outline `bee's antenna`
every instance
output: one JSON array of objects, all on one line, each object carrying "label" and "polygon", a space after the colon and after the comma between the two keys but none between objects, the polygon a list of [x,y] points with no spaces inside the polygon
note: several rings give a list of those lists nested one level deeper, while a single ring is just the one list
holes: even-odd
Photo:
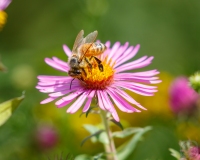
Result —
[{"label": "bee's antenna", "polygon": [[71,86],[73,81],[74,81],[75,78],[74,77],[70,83],[70,89],[71,91]]}]

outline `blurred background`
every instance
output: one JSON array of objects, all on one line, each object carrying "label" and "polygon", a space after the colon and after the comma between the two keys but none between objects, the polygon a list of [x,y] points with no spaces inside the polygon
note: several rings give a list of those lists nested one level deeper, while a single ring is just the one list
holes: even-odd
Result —
[{"label": "blurred background", "polygon": [[[99,144],[94,144],[89,141],[80,148],[80,143],[83,138],[89,134],[81,125],[87,123],[99,124],[99,117],[95,115],[89,115],[88,119],[85,116],[79,117],[80,112],[72,115],[65,113],[66,107],[58,110],[53,103],[44,105],[40,105],[40,101],[48,96],[39,92],[35,88],[37,81],[37,75],[64,75],[66,74],[55,70],[43,62],[45,57],[50,57],[55,56],[67,62],[67,58],[62,48],[62,44],[67,44],[71,49],[76,36],[82,28],[87,34],[95,30],[99,32],[98,38],[103,42],[110,40],[112,44],[119,40],[123,45],[127,41],[132,45],[140,44],[141,48],[135,59],[145,55],[153,55],[155,58],[152,64],[143,70],[153,69],[157,69],[161,72],[160,77],[163,81],[159,86],[159,90],[154,97],[144,97],[133,94],[131,94],[135,99],[149,110],[140,113],[130,114],[125,114],[119,111],[124,127],[133,126],[138,127],[153,126],[153,129],[147,133],[129,158],[139,160],[154,159],[165,160],[174,159],[170,155],[169,148],[179,149],[178,142],[181,139],[192,139],[199,142],[200,129],[198,125],[195,125],[188,122],[180,122],[170,109],[168,89],[171,83],[176,76],[189,76],[199,69],[200,63],[200,1],[196,0],[170,0],[166,1],[150,0],[119,1],[111,0],[80,0],[67,1],[59,0],[55,1],[39,0],[30,1],[22,0],[12,2],[6,10],[8,17],[7,22],[0,34],[0,51],[1,61],[7,66],[8,70],[6,73],[0,73],[0,102],[19,96],[25,91],[26,98],[10,119],[0,129],[0,160],[34,160],[52,158],[56,155],[63,153],[63,155],[70,153],[75,156],[84,153],[93,155],[102,151],[103,147]],[[121,140],[116,139],[116,144],[120,146]]]}]

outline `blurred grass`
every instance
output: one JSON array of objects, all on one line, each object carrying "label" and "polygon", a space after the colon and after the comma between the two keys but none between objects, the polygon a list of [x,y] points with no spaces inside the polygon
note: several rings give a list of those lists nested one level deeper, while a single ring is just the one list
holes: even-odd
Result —
[{"label": "blurred grass", "polygon": [[[0,101],[2,102],[14,97],[21,95],[22,91],[26,90],[26,99],[13,116],[5,125],[0,128],[0,159],[16,160],[27,159],[45,159],[47,155],[59,154],[62,150],[65,154],[70,153],[74,155],[85,153],[95,154],[103,148],[96,144],[92,144],[88,142],[82,147],[79,146],[81,140],[89,134],[81,128],[81,124],[94,122],[98,124],[98,118],[95,116],[84,117],[79,118],[79,113],[71,115],[65,113],[66,108],[61,109],[57,109],[53,103],[45,105],[39,105],[40,101],[46,98],[46,95],[38,92],[35,88],[37,81],[36,76],[40,74],[59,75],[66,75],[53,69],[44,63],[44,58],[49,57],[56,56],[67,62],[67,58],[62,49],[62,45],[67,44],[71,49],[77,33],[82,29],[85,29],[85,35],[97,29],[99,33],[98,39],[104,42],[111,39],[112,44],[116,41],[120,41],[122,44],[127,41],[132,45],[141,44],[141,48],[136,58],[146,55],[153,55],[155,58],[152,65],[146,69],[152,69],[156,68],[162,72],[161,78],[164,82],[159,85],[159,91],[155,97],[145,97],[132,95],[136,100],[149,109],[139,114],[120,114],[120,118],[128,120],[124,124],[135,126],[153,125],[154,129],[145,138],[139,145],[136,151],[133,153],[132,158],[141,160],[149,158],[166,160],[170,159],[168,148],[174,148],[178,150],[178,136],[176,133],[176,120],[170,112],[168,103],[168,88],[173,76],[182,75],[189,75],[199,69],[200,49],[199,42],[200,44],[200,1],[194,0],[188,1],[184,0],[168,1],[147,0],[141,1],[139,0],[131,1],[98,0],[50,1],[45,0],[43,1],[38,0],[32,1],[19,0],[13,1],[6,11],[8,15],[8,21],[4,28],[0,33],[0,52],[2,61],[8,68],[8,73],[0,73]],[[60,140],[57,147],[44,153],[39,151],[32,146],[31,135],[39,123],[50,123],[58,128],[60,135]],[[122,142],[117,140],[117,146]],[[184,138],[188,136],[179,136],[179,137]]]}]

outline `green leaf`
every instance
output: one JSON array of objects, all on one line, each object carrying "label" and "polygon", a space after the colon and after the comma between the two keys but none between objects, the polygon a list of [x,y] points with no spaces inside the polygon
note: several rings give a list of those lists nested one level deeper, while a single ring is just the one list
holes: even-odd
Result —
[{"label": "green leaf", "polygon": [[102,132],[99,136],[98,138],[99,142],[103,143],[104,144],[109,144],[109,140],[107,134],[104,132]]},{"label": "green leaf", "polygon": [[88,132],[92,134],[100,130],[99,129],[99,128],[93,125],[87,124],[83,125],[83,126]]},{"label": "green leaf", "polygon": [[172,156],[174,157],[178,160],[182,157],[181,156],[179,152],[171,148],[169,148],[169,152],[170,151]]},{"label": "green leaf", "polygon": [[144,134],[148,131],[152,129],[152,127],[148,126],[144,128],[138,128],[138,130],[134,136],[126,143],[121,146],[117,149],[117,153],[118,159],[122,160],[123,159],[127,159],[128,156],[132,153],[140,139],[142,138],[143,134]]},{"label": "green leaf", "polygon": [[122,138],[124,138],[131,135],[132,134],[136,133],[141,131],[141,128],[135,128],[131,127],[133,128],[126,128],[126,129],[122,131],[114,132],[112,134],[113,137]]},{"label": "green leaf", "polygon": [[75,160],[93,160],[92,156],[91,156],[84,154],[83,155],[79,155],[75,157]]},{"label": "green leaf", "polygon": [[0,106],[0,126],[2,125],[10,118],[14,111],[19,105],[24,98],[26,96],[22,95],[21,97],[14,98],[5,102],[1,103]]},{"label": "green leaf", "polygon": [[105,131],[104,130],[100,130],[87,137],[82,140],[81,145],[81,146],[89,139],[95,136],[97,136],[101,133]]},{"label": "green leaf", "polygon": [[100,153],[92,158],[94,159],[92,160],[106,160],[101,158],[106,155],[104,154],[106,153]]},{"label": "green leaf", "polygon": [[117,120],[112,119],[109,121],[111,121],[119,127],[121,128],[122,131],[124,129],[121,123],[116,121]]},{"label": "green leaf", "polygon": [[86,113],[86,117],[88,117],[89,113],[95,111],[93,109],[98,107],[90,107]]}]

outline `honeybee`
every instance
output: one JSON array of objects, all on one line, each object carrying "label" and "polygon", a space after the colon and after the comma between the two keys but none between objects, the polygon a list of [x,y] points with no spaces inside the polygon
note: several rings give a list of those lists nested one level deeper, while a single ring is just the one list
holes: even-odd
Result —
[{"label": "honeybee", "polygon": [[99,70],[102,72],[103,70],[103,66],[100,60],[96,57],[94,56],[97,56],[101,54],[106,50],[106,46],[104,44],[100,43],[94,42],[98,34],[97,30],[89,34],[84,38],[83,35],[84,35],[84,31],[82,29],[78,34],[75,40],[72,51],[72,55],[69,59],[68,64],[69,62],[70,69],[68,73],[71,77],[80,79],[81,81],[82,74],[85,74],[86,77],[87,75],[84,68],[90,66],[88,67],[92,69],[92,64],[90,63],[94,60],[97,62]]}]

